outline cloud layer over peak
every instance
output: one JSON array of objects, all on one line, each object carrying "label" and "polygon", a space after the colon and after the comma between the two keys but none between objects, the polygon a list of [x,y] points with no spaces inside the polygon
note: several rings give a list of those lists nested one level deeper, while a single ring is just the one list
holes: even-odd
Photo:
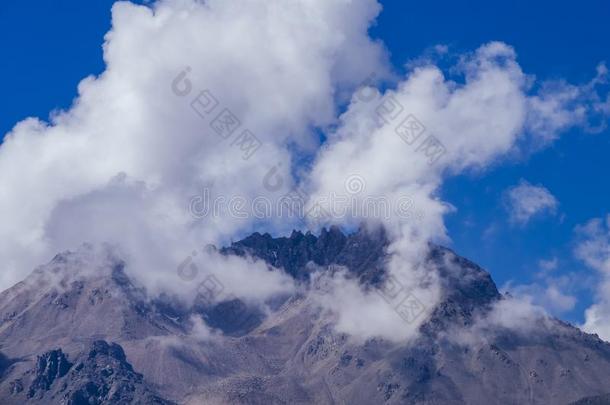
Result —
[{"label": "cloud layer over peak", "polygon": [[[381,8],[375,1],[300,1],[287,3],[279,1],[222,1],[162,0],[149,7],[120,2],[113,6],[111,31],[105,36],[104,59],[108,68],[98,77],[88,77],[79,84],[77,97],[71,109],[54,114],[48,124],[32,117],[16,125],[4,140],[0,150],[2,223],[0,257],[5,267],[0,285],[8,288],[55,251],[79,245],[80,241],[105,239],[134,247],[133,256],[145,264],[149,273],[172,271],[185,253],[206,243],[224,243],[239,230],[250,229],[253,218],[206,218],[196,225],[187,209],[190,197],[200,192],[202,186],[213,185],[213,195],[233,196],[239,193],[251,197],[269,194],[261,181],[272,166],[279,163],[286,186],[290,187],[291,148],[310,150],[318,144],[314,129],[330,125],[334,119],[337,93],[363,80],[372,71],[387,72],[385,51],[381,45],[369,39],[366,30]],[[250,158],[247,140],[256,139],[257,153]],[[226,126],[227,118],[240,125]],[[247,129],[253,137],[246,139],[242,136]]]}]

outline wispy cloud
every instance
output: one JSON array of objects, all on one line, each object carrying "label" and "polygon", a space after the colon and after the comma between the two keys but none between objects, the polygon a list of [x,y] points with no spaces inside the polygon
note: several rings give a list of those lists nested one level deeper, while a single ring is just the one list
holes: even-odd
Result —
[{"label": "wispy cloud", "polygon": [[587,309],[585,313],[585,322],[582,326],[584,330],[593,333],[598,333],[604,340],[610,340],[610,214],[603,218],[596,218],[591,220],[585,224],[577,227],[576,232],[577,244],[574,252],[576,256],[592,269],[596,270],[599,281],[596,285],[595,297],[594,304]]},{"label": "wispy cloud", "polygon": [[556,198],[548,189],[541,185],[533,185],[522,179],[519,184],[509,188],[505,193],[505,204],[509,214],[509,219],[513,224],[526,225],[532,218],[545,214],[554,214],[559,204]]}]

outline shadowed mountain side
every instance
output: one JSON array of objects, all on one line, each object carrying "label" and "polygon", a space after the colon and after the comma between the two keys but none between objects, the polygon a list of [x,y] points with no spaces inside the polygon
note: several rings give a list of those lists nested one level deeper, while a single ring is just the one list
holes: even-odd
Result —
[{"label": "shadowed mountain side", "polygon": [[69,405],[91,404],[95,405],[109,403],[117,404],[168,405],[173,403],[156,395],[144,381],[142,375],[135,372],[120,345],[99,340],[94,342],[71,362],[61,349],[52,350],[37,357],[35,367],[28,369],[0,388],[4,404],[41,403],[59,403]]},{"label": "shadowed mountain side", "polygon": [[573,403],[572,405],[610,405],[610,394],[606,394],[604,395],[588,397],[587,397]]}]

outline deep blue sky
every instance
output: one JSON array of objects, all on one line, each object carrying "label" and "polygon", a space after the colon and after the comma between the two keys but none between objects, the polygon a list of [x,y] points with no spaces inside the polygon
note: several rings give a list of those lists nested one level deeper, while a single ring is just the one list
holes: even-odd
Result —
[{"label": "deep blue sky", "polygon": [[[501,166],[477,176],[465,176],[449,181],[443,191],[443,196],[459,210],[447,219],[454,250],[488,268],[500,286],[509,280],[525,283],[531,281],[538,260],[557,256],[560,260],[559,274],[583,269],[582,265],[571,258],[573,231],[575,225],[610,212],[610,196],[608,174],[610,150],[610,131],[594,135],[572,131],[551,147],[525,160]],[[501,40],[514,46],[518,54],[518,60],[524,71],[543,79],[564,78],[570,82],[581,83],[591,79],[597,64],[604,59],[610,63],[610,2],[606,0],[560,1],[445,1],[409,2],[402,0],[383,1],[384,9],[372,34],[385,42],[392,55],[392,61],[398,67],[434,44],[447,44],[456,52],[472,50],[489,40]],[[76,83],[89,74],[99,73],[104,69],[101,47],[104,35],[110,26],[110,8],[113,0],[65,0],[43,1],[1,0],[0,5],[0,48],[3,58],[0,67],[0,86],[3,98],[0,120],[0,134],[6,133],[18,121],[31,115],[46,118],[52,109],[68,107],[76,93]],[[501,201],[502,192],[522,178],[547,187],[560,201],[558,215],[536,220],[522,228],[509,227]],[[589,304],[588,291],[579,292],[579,307],[564,317],[579,322],[584,307]]]}]

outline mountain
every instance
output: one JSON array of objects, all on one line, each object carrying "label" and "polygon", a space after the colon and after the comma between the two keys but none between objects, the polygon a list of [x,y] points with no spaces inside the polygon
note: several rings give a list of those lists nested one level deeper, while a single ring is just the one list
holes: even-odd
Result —
[{"label": "mountain", "polygon": [[597,396],[587,397],[575,402],[573,402],[573,405],[610,405],[610,394],[605,394],[607,395],[601,395]]},{"label": "mountain", "polygon": [[[75,252],[63,252],[16,285],[0,294],[0,404],[73,404],[132,403],[151,404],[384,404],[541,404],[604,403],[610,390],[610,344],[559,320],[548,319],[525,332],[504,327],[464,345],[451,337],[472,329],[480,318],[508,299],[499,293],[489,274],[475,264],[442,247],[432,245],[427,259],[437,265],[444,293],[432,316],[421,326],[418,340],[400,345],[377,337],[358,344],[333,328],[332,320],[316,306],[307,290],[315,267],[333,271],[333,265],[345,266],[363,286],[376,287],[387,277],[383,269],[388,239],[382,230],[363,230],[347,235],[334,227],[317,235],[294,232],[288,237],[275,238],[258,232],[219,251],[225,255],[251,256],[287,273],[305,288],[292,296],[276,298],[268,312],[249,307],[236,297],[210,306],[203,299],[188,307],[168,295],[152,298],[128,276],[124,262],[111,251],[85,244]],[[223,335],[205,339],[192,332],[194,318],[222,331]]]},{"label": "mountain", "polygon": [[151,405],[169,405],[174,404],[155,395],[143,380],[143,376],[135,372],[127,361],[123,349],[116,343],[109,344],[102,340],[92,342],[87,351],[76,357],[74,363],[71,363],[61,349],[51,350],[37,357],[35,367],[25,372],[22,376],[9,384],[10,392],[2,393],[7,402],[21,402],[64,403],[68,405],[116,403]]}]

